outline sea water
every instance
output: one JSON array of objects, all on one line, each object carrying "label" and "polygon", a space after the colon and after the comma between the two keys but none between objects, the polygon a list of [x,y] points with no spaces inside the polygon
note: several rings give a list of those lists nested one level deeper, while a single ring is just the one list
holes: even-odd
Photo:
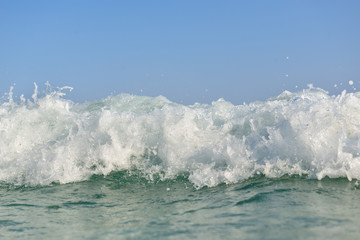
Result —
[{"label": "sea water", "polygon": [[38,95],[37,87],[31,99],[13,100],[12,88],[0,105],[0,235],[1,239],[251,239],[359,239],[360,232],[360,93],[342,93],[333,97],[321,89],[311,87],[295,93],[285,92],[274,98],[249,104],[235,105],[222,99],[209,104],[197,104],[186,106],[172,102],[163,97],[148,97],[123,94],[108,97],[102,100],[84,103],[75,103],[63,97],[64,88]]}]

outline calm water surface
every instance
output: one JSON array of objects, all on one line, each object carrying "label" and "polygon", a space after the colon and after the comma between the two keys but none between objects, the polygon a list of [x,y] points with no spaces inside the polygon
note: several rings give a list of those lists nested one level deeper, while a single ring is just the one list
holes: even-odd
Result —
[{"label": "calm water surface", "polygon": [[77,183],[36,187],[21,187],[3,184],[0,189],[0,239],[217,239],[221,238],[228,239],[356,239],[360,234],[359,224],[360,220],[360,190],[357,182],[344,179],[335,179],[311,180],[304,177],[286,177],[271,179],[261,176],[230,185],[223,184],[215,187],[197,189],[185,178],[180,178],[170,181],[149,182],[141,177],[130,175],[125,172],[115,172],[106,177],[96,175],[91,180]]}]

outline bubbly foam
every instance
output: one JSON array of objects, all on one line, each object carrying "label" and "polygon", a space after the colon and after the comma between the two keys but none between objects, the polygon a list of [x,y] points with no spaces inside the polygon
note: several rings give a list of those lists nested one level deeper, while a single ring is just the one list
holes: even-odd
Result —
[{"label": "bubbly foam", "polygon": [[305,174],[311,178],[321,179],[327,176],[332,178],[345,177],[349,179],[360,179],[360,93],[346,93],[336,96],[330,96],[327,92],[313,87],[296,93],[286,91],[277,97],[261,102],[256,102],[236,106],[222,99],[209,104],[197,104],[186,106],[172,102],[163,97],[147,97],[124,94],[110,96],[103,100],[80,104],[64,99],[62,89],[38,96],[37,85],[32,99],[27,100],[22,96],[19,102],[12,100],[12,89],[8,95],[10,99],[0,104],[0,181],[13,184],[38,185],[46,185],[54,182],[65,183],[85,180],[95,174],[108,174],[113,171],[138,169],[150,180],[155,176],[165,179],[170,179],[185,174],[196,187],[214,186],[220,183],[233,183],[261,173],[273,179],[288,174]]}]

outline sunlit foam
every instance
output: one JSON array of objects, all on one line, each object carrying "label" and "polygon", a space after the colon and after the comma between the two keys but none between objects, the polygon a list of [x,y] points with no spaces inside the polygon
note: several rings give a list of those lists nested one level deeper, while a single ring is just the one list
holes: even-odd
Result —
[{"label": "sunlit foam", "polygon": [[345,177],[349,179],[360,179],[360,94],[343,92],[337,96],[330,96],[327,92],[313,87],[294,93],[286,91],[278,96],[263,102],[256,102],[237,106],[222,99],[209,104],[196,104],[189,106],[174,103],[161,96],[155,98],[123,94],[92,102],[79,104],[63,98],[65,87],[40,96],[36,85],[32,99],[26,99],[22,96],[19,102],[13,100],[11,88],[7,100],[0,105],[0,181],[14,184],[37,185],[46,185],[54,182],[65,183],[85,180],[95,174],[108,174],[113,171],[136,169],[151,181],[155,175],[163,179],[171,179],[184,174],[196,187],[215,186],[220,183],[233,183],[260,174],[275,178],[288,174],[306,175],[311,178],[321,179],[327,176],[332,178]]}]

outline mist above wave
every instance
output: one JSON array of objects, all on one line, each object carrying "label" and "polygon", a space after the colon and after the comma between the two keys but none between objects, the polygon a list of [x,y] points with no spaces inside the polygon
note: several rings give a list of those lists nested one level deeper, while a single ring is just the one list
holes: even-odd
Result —
[{"label": "mist above wave", "polygon": [[209,104],[197,104],[186,106],[172,102],[163,97],[148,97],[123,94],[108,97],[102,100],[79,104],[63,98],[65,88],[48,91],[44,96],[38,96],[37,86],[31,99],[20,98],[20,101],[14,101],[10,90],[7,101],[0,104],[0,181],[14,184],[37,185],[46,185],[52,182],[65,183],[89,179],[94,174],[107,174],[116,171],[136,169],[151,181],[155,176],[165,179],[171,179],[183,174],[197,187],[214,186],[220,183],[233,183],[260,173],[272,178],[290,174],[305,174],[312,178],[341,177],[360,179],[360,93],[345,93],[331,97],[326,91],[313,87],[294,93],[286,91],[278,96],[266,101],[240,105],[235,105],[222,99]]}]

